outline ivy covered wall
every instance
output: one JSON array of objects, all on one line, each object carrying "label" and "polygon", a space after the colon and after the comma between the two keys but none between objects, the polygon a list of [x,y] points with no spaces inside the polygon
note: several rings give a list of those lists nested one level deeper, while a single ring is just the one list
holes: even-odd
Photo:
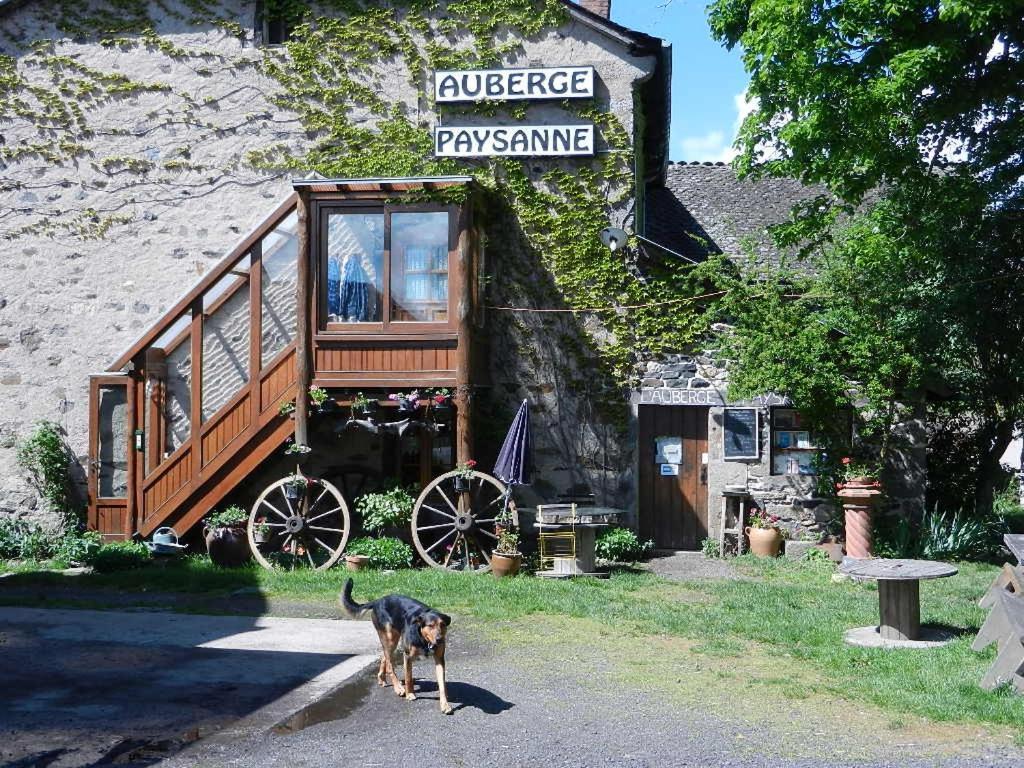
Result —
[{"label": "ivy covered wall", "polygon": [[[705,329],[697,307],[665,313],[663,301],[702,293],[703,275],[670,263],[641,271],[628,252],[613,254],[601,245],[597,233],[609,223],[628,227],[635,216],[634,106],[637,86],[654,71],[655,57],[630,55],[627,44],[573,18],[560,0],[396,0],[392,2],[266,0],[265,10],[290,17],[296,29],[285,47],[257,46],[256,3],[225,0],[54,0],[26,3],[5,14],[0,32],[0,232],[6,257],[0,263],[0,396],[8,406],[0,421],[0,511],[25,512],[35,501],[13,469],[12,440],[39,417],[61,420],[78,455],[86,454],[87,374],[103,369],[288,192],[290,176],[314,173],[337,177],[472,173],[481,184],[486,236],[492,388],[479,392],[481,410],[503,425],[521,397],[529,397],[539,420],[540,495],[548,495],[571,484],[587,484],[609,503],[628,503],[633,481],[625,390],[648,355],[683,347]],[[432,73],[436,68],[545,65],[593,63],[599,79],[593,102],[436,107],[432,99]],[[598,125],[598,153],[594,158],[445,160],[432,157],[433,124],[576,122]]]}]

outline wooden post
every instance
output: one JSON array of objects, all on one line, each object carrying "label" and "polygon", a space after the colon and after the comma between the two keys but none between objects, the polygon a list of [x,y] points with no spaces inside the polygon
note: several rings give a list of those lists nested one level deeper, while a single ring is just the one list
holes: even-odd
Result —
[{"label": "wooden post", "polygon": [[146,440],[146,457],[143,477],[158,466],[163,459],[164,431],[163,398],[162,393],[167,367],[163,349],[151,347],[145,351],[144,367],[145,379],[143,386],[146,397],[145,407],[147,411],[144,440]]},{"label": "wooden post", "polygon": [[880,634],[883,640],[917,640],[920,636],[920,618],[919,583],[918,579],[896,580],[879,579],[878,583],[880,614]]},{"label": "wooden post", "polygon": [[203,312],[204,298],[201,294],[192,304],[191,346],[191,394],[190,437],[192,444],[192,473],[194,477],[199,475],[205,463],[202,448],[202,428],[203,358],[204,316]]},{"label": "wooden post", "polygon": [[262,240],[255,242],[250,252],[249,286],[250,338],[249,363],[250,412],[250,432],[257,432],[259,414],[262,412],[260,377],[262,350]]},{"label": "wooden post", "polygon": [[296,377],[295,444],[308,445],[308,428],[309,388],[311,380],[311,367],[310,286],[311,281],[310,244],[309,191],[305,188],[299,188],[297,192],[298,198],[297,205],[298,249],[297,262],[297,323],[296,346]]},{"label": "wooden post", "polygon": [[456,355],[456,396],[457,400],[456,433],[456,461],[461,463],[473,458],[471,370],[472,358],[471,354],[473,310],[471,277],[472,273],[472,252],[468,216],[468,205],[460,209],[459,218],[457,253],[458,287],[457,299],[458,337]]}]

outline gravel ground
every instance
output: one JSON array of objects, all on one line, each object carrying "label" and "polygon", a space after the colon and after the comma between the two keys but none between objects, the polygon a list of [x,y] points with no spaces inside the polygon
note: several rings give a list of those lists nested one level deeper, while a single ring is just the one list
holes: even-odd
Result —
[{"label": "gravel ground", "polygon": [[683,581],[690,580],[716,580],[741,578],[740,574],[725,560],[716,558],[707,558],[700,552],[679,551],[669,554],[657,554],[648,561],[647,565],[650,571],[664,578]]},{"label": "gravel ground", "polygon": [[[407,702],[375,684],[372,669],[305,714],[304,728],[290,732],[257,734],[228,743],[203,742],[160,764],[172,768],[228,766],[322,766],[344,764],[394,768],[432,766],[579,766],[774,766],[904,766],[916,768],[1007,766],[1023,764],[1024,753],[978,730],[940,728],[941,736],[925,739],[919,731],[880,733],[874,719],[815,718],[802,728],[803,713],[776,708],[735,720],[699,706],[672,703],[668,697],[625,683],[611,671],[615,660],[587,654],[583,636],[578,648],[545,654],[537,646],[500,648],[505,643],[485,638],[494,631],[472,626],[454,633],[449,654],[449,696],[457,711],[450,718],[440,714],[431,669],[425,663],[417,667],[417,701]],[[756,711],[766,703],[754,701],[726,704]],[[706,694],[722,710],[713,689]]]}]

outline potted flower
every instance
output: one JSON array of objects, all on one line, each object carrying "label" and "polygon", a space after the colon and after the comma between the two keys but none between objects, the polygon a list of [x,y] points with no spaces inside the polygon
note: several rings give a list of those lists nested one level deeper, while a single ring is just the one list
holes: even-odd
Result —
[{"label": "potted flower", "polygon": [[285,401],[285,402],[280,403],[278,410],[280,416],[288,416],[293,414],[296,409],[296,405],[294,401]]},{"label": "potted flower", "polygon": [[511,528],[502,528],[498,535],[498,541],[491,555],[491,570],[494,576],[499,578],[513,576],[518,573],[522,559],[522,553],[518,550],[520,535]]},{"label": "potted flower", "polygon": [[450,390],[446,388],[440,388],[433,391],[432,395],[429,401],[430,406],[438,416],[449,416],[452,410],[452,398]]},{"label": "potted flower", "polygon": [[295,459],[300,464],[304,463],[310,456],[312,449],[309,445],[291,442],[285,450],[286,455]]},{"label": "potted flower", "polygon": [[367,397],[361,391],[353,397],[351,406],[352,408],[353,418],[360,416],[367,418],[377,411],[378,407],[378,402]]},{"label": "potted flower", "polygon": [[474,468],[477,462],[474,460],[470,459],[466,461],[458,464],[455,470],[455,492],[462,493],[470,492],[471,484],[474,474]]},{"label": "potted flower", "polygon": [[399,413],[412,414],[418,409],[418,402],[420,398],[420,394],[418,390],[414,390],[408,393],[401,392],[389,394],[388,399],[393,402],[397,402]]},{"label": "potted flower", "polygon": [[780,519],[777,515],[770,514],[763,510],[755,508],[751,513],[749,519],[749,525],[744,529],[750,543],[750,550],[752,554],[763,557],[778,557],[783,537],[777,525]]},{"label": "potted flower", "polygon": [[271,533],[271,529],[265,517],[260,517],[255,521],[255,525],[253,531],[253,540],[258,544],[264,544],[270,541]]},{"label": "potted flower", "polygon": [[237,567],[243,565],[251,559],[251,553],[245,531],[248,515],[245,509],[237,505],[232,505],[220,511],[216,511],[207,516],[203,533],[210,559],[215,564],[222,567]]},{"label": "potted flower", "polygon": [[284,487],[285,496],[290,501],[296,501],[302,497],[308,486],[308,480],[303,474],[296,474],[289,477]]},{"label": "potted flower", "polygon": [[327,390],[315,385],[311,385],[308,390],[309,394],[309,398],[312,405],[317,412],[322,413],[330,409],[326,404],[329,402]]}]

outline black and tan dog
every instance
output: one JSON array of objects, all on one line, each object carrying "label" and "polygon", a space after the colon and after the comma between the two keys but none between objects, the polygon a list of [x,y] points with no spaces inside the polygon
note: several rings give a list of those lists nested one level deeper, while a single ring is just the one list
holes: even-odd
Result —
[{"label": "black and tan dog", "polygon": [[[407,596],[392,594],[364,604],[356,603],[352,598],[353,580],[348,578],[340,598],[341,604],[350,617],[357,618],[369,613],[382,645],[382,655],[377,675],[379,684],[384,687],[390,681],[396,694],[408,700],[415,700],[412,661],[419,656],[434,656],[440,707],[443,714],[452,714],[454,710],[448,702],[445,678],[445,654],[447,629],[451,621],[450,617]],[[393,655],[400,647],[404,657],[404,686],[400,683],[393,667]]]}]

